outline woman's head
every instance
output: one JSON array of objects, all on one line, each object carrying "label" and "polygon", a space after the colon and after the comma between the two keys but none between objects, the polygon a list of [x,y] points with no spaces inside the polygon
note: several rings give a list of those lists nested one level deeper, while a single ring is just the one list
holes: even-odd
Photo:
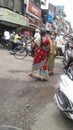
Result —
[{"label": "woman's head", "polygon": [[41,31],[40,35],[41,33],[41,40],[44,41],[45,41],[46,37],[46,31]]}]

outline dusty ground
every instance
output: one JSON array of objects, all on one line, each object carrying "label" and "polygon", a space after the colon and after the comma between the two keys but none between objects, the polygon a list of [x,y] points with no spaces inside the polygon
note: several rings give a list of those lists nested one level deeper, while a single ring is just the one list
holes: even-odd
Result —
[{"label": "dusty ground", "polygon": [[30,57],[28,57],[23,60],[17,60],[12,54],[11,56],[7,50],[0,50],[0,125],[11,125],[16,126],[23,129],[24,130],[72,130],[73,128],[73,126],[72,121],[66,120],[61,114],[57,108],[54,102],[54,95],[57,90],[57,83],[61,74],[63,74],[63,71],[62,58],[56,58],[55,61],[55,65],[54,74],[53,76],[49,76],[49,81],[39,81],[32,78],[27,75],[27,74],[31,69],[32,62],[32,58]]}]

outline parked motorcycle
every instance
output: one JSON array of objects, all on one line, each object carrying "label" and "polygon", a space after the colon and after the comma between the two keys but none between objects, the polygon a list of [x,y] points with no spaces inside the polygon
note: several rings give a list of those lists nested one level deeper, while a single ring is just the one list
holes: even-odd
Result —
[{"label": "parked motorcycle", "polygon": [[65,48],[65,52],[63,58],[64,70],[67,71],[69,67],[69,65],[70,67],[73,62],[73,42],[71,40],[70,42],[66,44]]},{"label": "parked motorcycle", "polygon": [[68,38],[66,37],[64,38],[63,36],[63,41],[61,45],[58,45],[57,50],[58,53],[56,53],[60,56],[64,56],[65,58],[65,54],[66,50],[71,49],[73,49],[73,37]]},{"label": "parked motorcycle", "polygon": [[54,96],[54,100],[57,105],[59,109],[64,115],[70,119],[72,119],[73,121],[73,67],[72,65],[69,69],[68,67],[68,71],[67,74],[64,74],[60,76],[59,83],[59,87],[57,92]]}]

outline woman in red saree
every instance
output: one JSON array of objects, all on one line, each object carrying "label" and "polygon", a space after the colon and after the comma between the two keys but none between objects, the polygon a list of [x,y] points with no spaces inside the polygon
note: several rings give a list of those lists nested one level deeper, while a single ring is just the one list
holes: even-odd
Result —
[{"label": "woman in red saree", "polygon": [[40,41],[36,40],[35,41],[35,45],[37,46],[34,53],[33,65],[32,66],[32,72],[28,75],[33,77],[36,78],[43,80],[48,80],[49,75],[48,75],[47,60],[49,52],[50,41],[46,38],[46,32],[44,31],[41,32],[41,37]]}]

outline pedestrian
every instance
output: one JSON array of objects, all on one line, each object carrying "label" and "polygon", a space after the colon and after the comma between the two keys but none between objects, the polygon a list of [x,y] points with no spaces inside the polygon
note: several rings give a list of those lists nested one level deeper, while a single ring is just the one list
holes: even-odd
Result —
[{"label": "pedestrian", "polygon": [[56,40],[57,49],[58,55],[63,55],[65,50],[65,41],[63,37],[64,37],[64,33],[61,32],[61,34],[57,36],[55,42]]},{"label": "pedestrian", "polygon": [[9,38],[10,42],[14,42],[15,32],[13,29],[10,35],[10,40]]},{"label": "pedestrian", "polygon": [[[37,41],[39,45],[41,37],[40,32],[41,31],[37,28],[35,31],[34,38],[33,37],[34,41]],[[36,46],[33,45],[36,43],[32,42],[32,55],[33,57]]]},{"label": "pedestrian", "polygon": [[34,44],[35,42],[34,46],[36,46],[35,52],[34,53],[34,57],[32,66],[32,70],[29,74],[29,76],[31,76],[38,79],[43,80],[48,80],[49,76],[48,74],[47,61],[48,56],[49,52],[49,48],[50,42],[48,39],[47,37],[46,39],[46,31],[42,31],[41,34],[41,38],[39,42],[38,41],[37,39],[33,41],[35,41]]},{"label": "pedestrian", "polygon": [[13,46],[14,44],[13,49],[17,46],[20,45],[22,46],[23,45],[21,40],[22,40],[21,36],[21,32],[17,31],[16,32],[16,33],[14,37],[14,42]]},{"label": "pedestrian", "polygon": [[4,38],[5,44],[8,44],[9,43],[10,33],[8,30],[4,29]]},{"label": "pedestrian", "polygon": [[49,31],[49,35],[50,45],[50,49],[48,59],[48,64],[47,62],[49,75],[52,75],[54,72],[54,64],[56,52],[56,45],[54,40],[55,40],[54,34],[53,36],[51,31],[50,33]]},{"label": "pedestrian", "polygon": [[34,39],[38,40],[36,39],[40,40],[41,36],[40,34],[40,30],[38,29],[35,30]]},{"label": "pedestrian", "polygon": [[15,31],[13,29],[10,35],[9,44],[11,47],[10,47],[13,51],[14,47],[14,43]]}]

